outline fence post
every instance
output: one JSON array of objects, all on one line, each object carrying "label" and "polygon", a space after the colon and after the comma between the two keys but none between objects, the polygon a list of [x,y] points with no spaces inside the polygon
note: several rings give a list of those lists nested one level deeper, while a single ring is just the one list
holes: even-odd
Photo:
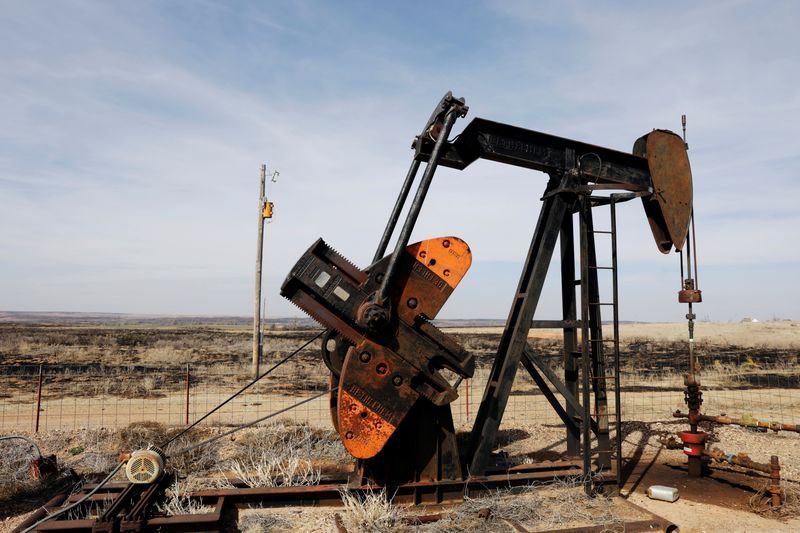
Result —
[{"label": "fence post", "polygon": [[189,363],[186,364],[185,377],[186,386],[185,393],[185,424],[188,425],[189,423],[189,412],[190,390],[190,367]]},{"label": "fence post", "polygon": [[466,378],[465,395],[465,403],[466,419],[467,425],[469,422],[469,398],[470,380]]},{"label": "fence post", "polygon": [[43,366],[41,363],[39,366],[38,378],[37,395],[36,407],[35,426],[35,433],[38,433],[39,429],[40,416],[41,402],[41,397],[43,381]]}]

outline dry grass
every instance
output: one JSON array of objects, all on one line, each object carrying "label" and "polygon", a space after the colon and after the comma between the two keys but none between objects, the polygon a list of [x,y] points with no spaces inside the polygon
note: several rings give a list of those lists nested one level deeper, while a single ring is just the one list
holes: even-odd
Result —
[{"label": "dry grass", "polygon": [[341,515],[343,523],[347,530],[353,532],[376,533],[398,531],[406,529],[401,520],[402,514],[399,508],[390,503],[384,490],[368,493],[362,496],[353,493],[343,489],[340,493],[344,511]]},{"label": "dry grass", "polygon": [[314,467],[310,460],[292,456],[287,452],[281,451],[276,454],[271,450],[263,450],[250,456],[245,460],[236,460],[231,462],[230,469],[235,476],[246,485],[251,488],[260,487],[272,487],[286,485],[296,486],[301,485],[313,485],[318,484],[321,478],[321,473],[319,469]]},{"label": "dry grass", "polygon": [[752,496],[749,503],[751,510],[759,514],[782,518],[795,518],[800,517],[800,484],[783,481],[781,487],[783,492],[781,505],[778,507],[771,507],[770,502],[769,484],[765,484],[757,493]]},{"label": "dry grass", "polygon": [[[142,365],[154,367],[179,365],[190,363],[201,365],[230,364],[248,360],[251,349],[251,334],[246,327],[203,326],[187,326],[165,327],[154,326],[136,327],[121,325],[98,326],[94,325],[51,325],[16,323],[0,323],[0,364],[65,364]],[[265,345],[268,353],[285,354],[298,347],[313,335],[306,330],[292,331],[269,329],[266,333]]]},{"label": "dry grass", "polygon": [[20,495],[35,491],[40,485],[39,480],[30,479],[28,468],[31,460],[35,458],[35,452],[29,444],[23,440],[12,439],[0,441],[0,501],[5,501]]},{"label": "dry grass", "polygon": [[203,514],[213,512],[213,507],[201,504],[197,499],[193,499],[188,496],[192,491],[196,490],[200,487],[195,484],[179,481],[177,478],[166,491],[165,500],[155,506],[158,512],[167,516],[194,514]]},{"label": "dry grass", "polygon": [[584,491],[584,479],[576,477],[511,489],[498,490],[478,498],[467,498],[464,503],[444,512],[441,520],[427,524],[416,524],[412,515],[406,515],[403,509],[390,503],[386,493],[382,490],[360,495],[344,490],[341,494],[344,510],[339,516],[348,531],[370,533],[432,533],[438,531],[481,533],[515,531],[510,522],[515,522],[532,531],[574,527],[588,527],[601,526],[610,531],[624,531],[623,522],[630,518],[631,510],[626,511],[618,501],[601,495],[587,496]]},{"label": "dry grass", "polygon": [[345,451],[336,433],[329,430],[322,430],[303,424],[296,424],[286,420],[281,420],[271,424],[245,433],[235,441],[234,445],[225,450],[226,454],[225,460],[221,461],[221,469],[226,470],[250,487],[286,485],[306,485],[318,483],[321,477],[320,465],[343,464],[352,463],[352,459]]}]

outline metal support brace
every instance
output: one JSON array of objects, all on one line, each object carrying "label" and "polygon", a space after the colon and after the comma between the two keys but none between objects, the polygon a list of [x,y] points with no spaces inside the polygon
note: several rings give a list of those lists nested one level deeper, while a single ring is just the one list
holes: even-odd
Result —
[{"label": "metal support brace", "polygon": [[[473,429],[469,458],[471,462],[470,471],[471,475],[482,475],[486,469],[520,361],[527,342],[527,337],[541,293],[563,219],[571,209],[573,201],[565,199],[563,195],[554,195],[544,200],[537,224],[503,334]],[[546,193],[566,183],[556,177],[551,177]],[[564,181],[569,181],[571,177],[565,176]]]}]

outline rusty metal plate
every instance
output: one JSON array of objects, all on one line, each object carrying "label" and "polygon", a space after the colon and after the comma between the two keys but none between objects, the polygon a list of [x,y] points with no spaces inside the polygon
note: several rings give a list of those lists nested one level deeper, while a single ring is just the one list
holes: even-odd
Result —
[{"label": "rusty metal plate", "polygon": [[637,141],[634,147],[634,154],[647,159],[654,190],[653,196],[643,200],[648,219],[655,239],[660,251],[669,253],[673,245],[676,250],[682,250],[686,239],[693,206],[692,175],[684,142],[677,134],[664,130],[655,130]]},{"label": "rusty metal plate", "polygon": [[414,369],[386,348],[367,340],[349,350],[342,369],[338,399],[338,420],[337,429],[348,452],[358,459],[368,459],[380,452],[420,395],[410,387],[411,378],[415,375]]},{"label": "rusty metal plate", "polygon": [[456,237],[448,236],[422,241],[406,247],[406,252],[411,255],[443,280],[450,287],[455,288],[464,276],[471,265],[472,259],[471,251],[467,243]]}]

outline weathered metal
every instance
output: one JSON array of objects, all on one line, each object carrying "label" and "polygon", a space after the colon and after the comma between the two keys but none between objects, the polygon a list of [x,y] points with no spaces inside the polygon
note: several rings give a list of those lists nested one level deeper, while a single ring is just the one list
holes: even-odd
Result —
[{"label": "weathered metal", "polygon": [[771,497],[771,504],[773,508],[777,508],[781,506],[783,497],[783,493],[781,489],[781,481],[780,470],[781,470],[778,456],[772,455],[770,461],[770,479],[771,481],[769,489]]},{"label": "weathered metal", "polygon": [[66,500],[69,495],[66,491],[62,493],[57,494],[42,506],[37,509],[16,526],[12,533],[19,533],[29,528],[52,512]]},{"label": "weathered metal", "polygon": [[[455,121],[467,113],[465,101],[447,92],[412,145],[414,157],[377,248],[373,264],[361,272],[319,241],[297,264],[284,285],[282,293],[331,330],[332,347],[323,346],[323,359],[332,372],[332,387],[338,383],[338,396],[330,398],[336,426],[347,448],[356,458],[376,459],[399,432],[415,406],[426,406],[414,418],[423,425],[437,419],[445,423],[452,418],[444,409],[456,396],[455,387],[437,377],[435,369],[446,366],[462,378],[470,377],[465,365],[470,360],[461,348],[426,322],[435,316],[460,278],[450,278],[461,272],[457,240],[444,257],[426,257],[430,252],[442,252],[444,238],[410,248],[407,244],[438,165],[462,170],[479,158],[545,172],[550,176],[539,218],[473,429],[470,447],[463,461],[472,475],[485,473],[519,363],[523,363],[567,428],[567,451],[584,455],[584,474],[611,466],[607,381],[613,380],[618,395],[618,362],[615,231],[595,230],[592,224],[592,208],[641,197],[661,251],[683,248],[691,214],[691,176],[685,144],[673,133],[657,129],[637,140],[632,154],[478,118],[472,120],[453,141],[447,139]],[[561,238],[563,319],[556,326],[564,328],[564,379],[562,383],[526,350],[528,335],[556,243]],[[392,253],[383,257],[422,161],[427,164]],[[613,266],[596,265],[595,233],[612,233]],[[615,293],[611,302],[600,301],[597,271],[603,267],[613,270]],[[576,212],[580,212],[580,280],[575,281],[572,221]],[[613,306],[615,338],[603,339],[600,308]],[[430,465],[421,463],[395,482],[412,481]],[[604,343],[614,342],[613,365],[607,366]],[[345,291],[347,303],[332,298],[331,287]],[[431,339],[444,357],[430,357]],[[629,191],[608,196],[593,196],[594,191]],[[548,381],[564,397],[565,405],[549,390]],[[458,461],[457,448],[442,454]],[[580,285],[580,318],[575,288]],[[592,433],[598,441],[594,451],[591,447]],[[581,345],[576,341],[579,328],[583,332]],[[429,297],[438,298],[430,311]],[[411,446],[425,447],[418,438]],[[454,437],[446,430],[444,440]],[[418,378],[425,386],[413,385]],[[470,252],[464,243],[464,257]]]},{"label": "weathered metal", "polygon": [[702,303],[702,294],[700,290],[692,289],[684,289],[679,291],[678,299],[679,303]]},{"label": "weathered metal", "polygon": [[40,416],[41,410],[41,403],[43,380],[43,365],[40,364],[39,367],[37,385],[36,413],[35,418],[34,433],[38,433],[39,429]]},{"label": "weathered metal", "polygon": [[[298,262],[282,286],[282,293],[333,332],[326,334],[322,356],[332,373],[331,384],[339,387],[331,396],[331,410],[335,426],[347,450],[358,459],[376,459],[359,470],[360,475],[381,482],[394,475],[401,476],[394,483],[420,479],[438,479],[444,475],[461,477],[460,461],[450,412],[442,409],[457,397],[456,389],[440,373],[444,367],[463,377],[472,377],[475,360],[460,346],[429,323],[438,313],[471,264],[471,253],[466,243],[456,237],[448,236],[409,245],[396,263],[398,273],[386,310],[386,323],[377,328],[369,312],[386,274],[390,258],[383,258],[362,272],[320,240],[314,244]],[[403,421],[412,415],[416,422],[407,424],[414,437],[398,436],[395,440],[420,451],[414,465],[403,469],[403,474],[384,457],[378,457]],[[431,426],[426,436],[432,445],[419,445],[419,426]],[[439,459],[445,457],[450,464],[442,465]]]},{"label": "weathered metal", "polygon": [[[751,418],[738,418],[725,415],[715,416],[711,415],[697,414],[696,421],[706,421],[726,425],[736,425],[744,427],[769,429],[775,432],[784,431],[796,432],[800,433],[800,426],[794,424],[771,421],[764,421]],[[685,414],[679,410],[673,413],[673,417],[680,418],[686,418],[690,415]]]},{"label": "weathered metal", "polygon": [[669,253],[673,245],[676,250],[682,250],[687,237],[692,211],[692,177],[685,143],[678,134],[665,130],[655,130],[639,138],[634,145],[633,153],[647,159],[654,195],[643,199],[643,203],[653,235],[659,249],[663,253]]},{"label": "weathered metal", "polygon": [[691,477],[699,477],[703,475],[703,457],[705,450],[705,445],[708,436],[707,433],[700,431],[683,431],[678,434],[683,444],[683,453],[687,455],[688,475]]},{"label": "weathered metal", "polygon": [[26,530],[47,515],[57,512],[61,508],[84,499],[84,505],[104,505],[103,510],[97,518],[74,519],[58,517],[45,522],[36,527],[35,532],[54,531],[77,533],[121,533],[149,531],[160,531],[164,533],[193,532],[222,532],[222,512],[226,505],[225,497],[209,498],[204,501],[213,506],[213,511],[209,513],[169,516],[161,516],[154,513],[155,505],[163,498],[164,490],[171,481],[170,477],[164,477],[160,482],[149,485],[143,485],[127,483],[109,483],[88,499],[84,496],[96,486],[92,484],[85,484],[82,491],[74,494],[63,493],[53,498],[40,510],[18,526],[13,532],[17,533]]},{"label": "weathered metal", "polygon": [[[780,466],[778,456],[771,456],[770,463],[760,463],[752,460],[747,453],[741,452],[735,454],[726,452],[720,448],[714,447],[708,450],[705,446],[708,434],[700,432],[695,433],[689,432],[680,432],[679,437],[680,441],[672,437],[659,439],[667,449],[680,450],[691,457],[696,457],[699,463],[704,457],[709,461],[713,461],[717,463],[726,463],[770,475],[770,484],[767,489],[770,496],[770,505],[776,507],[781,504],[783,495],[780,484]],[[693,478],[691,470],[693,462],[689,461],[689,473]]]},{"label": "weathered metal", "polygon": [[[469,267],[472,257],[467,244],[455,237],[441,237],[409,246],[398,264],[401,275],[392,290],[391,318],[381,334],[374,332],[364,317],[365,306],[369,304],[386,272],[387,259],[377,262],[364,271],[359,270],[320,240],[311,247],[295,266],[282,287],[283,294],[327,327],[339,332],[350,345],[339,370],[342,343],[331,334],[326,337],[327,363],[334,373],[338,370],[337,428],[347,448],[355,457],[365,459],[373,457],[379,452],[420,397],[424,397],[435,405],[446,405],[457,397],[457,393],[441,375],[438,369],[447,368],[464,377],[471,377],[475,361],[459,346],[427,322],[436,315]],[[330,340],[337,344],[331,351],[327,346]]]},{"label": "weathered metal", "polygon": [[[331,480],[322,484],[310,486],[288,486],[256,488],[210,489],[194,492],[186,497],[213,507],[213,512],[189,515],[161,516],[153,514],[153,505],[162,495],[170,479],[164,477],[162,482],[147,486],[125,483],[109,483],[87,500],[87,504],[106,501],[107,505],[99,518],[78,520],[56,519],[41,524],[35,531],[93,532],[106,531],[110,532],[159,531],[165,533],[189,531],[196,532],[222,532],[222,519],[224,510],[233,507],[247,508],[256,505],[263,507],[304,506],[342,506],[341,491],[346,490],[360,496],[380,488],[373,485],[352,486],[345,480]],[[539,463],[490,470],[489,475],[472,477],[468,479],[437,481],[421,481],[394,487],[391,494],[394,504],[429,505],[459,502],[465,497],[475,497],[498,489],[529,485],[534,482],[572,476],[580,474],[579,462],[574,461],[546,461]],[[57,496],[46,505],[48,512],[57,512],[60,505],[68,505],[80,499],[95,486],[87,483],[81,493]],[[42,511],[35,520],[29,518],[14,531],[20,531],[30,526],[46,514]]]}]

